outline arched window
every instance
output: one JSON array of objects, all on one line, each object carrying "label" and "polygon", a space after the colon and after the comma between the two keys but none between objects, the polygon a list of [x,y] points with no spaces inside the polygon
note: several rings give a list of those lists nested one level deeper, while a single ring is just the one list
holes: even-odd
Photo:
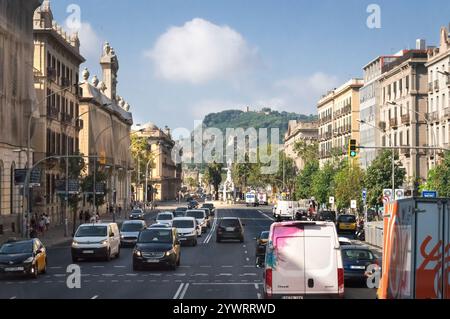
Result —
[{"label": "arched window", "polygon": [[14,161],[11,165],[10,180],[10,214],[12,215],[14,212],[14,197],[15,193],[14,184],[14,175],[15,167],[15,163]]}]

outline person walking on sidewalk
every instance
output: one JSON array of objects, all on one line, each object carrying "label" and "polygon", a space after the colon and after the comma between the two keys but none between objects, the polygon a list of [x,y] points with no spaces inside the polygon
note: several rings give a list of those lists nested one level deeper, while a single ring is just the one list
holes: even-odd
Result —
[{"label": "person walking on sidewalk", "polygon": [[79,220],[80,226],[83,222],[84,218],[84,212],[82,209],[79,214]]},{"label": "person walking on sidewalk", "polygon": [[118,211],[119,217],[122,217],[122,208],[120,204],[118,207]]},{"label": "person walking on sidewalk", "polygon": [[45,230],[45,220],[43,215],[41,215],[39,222],[39,232],[43,234],[44,234]]},{"label": "person walking on sidewalk", "polygon": [[49,216],[47,215],[49,214],[44,214],[44,218],[46,231],[48,231],[50,229],[50,225],[51,221]]},{"label": "person walking on sidewalk", "polygon": [[87,209],[84,213],[84,217],[85,223],[88,223],[89,222],[91,217],[89,212]]}]

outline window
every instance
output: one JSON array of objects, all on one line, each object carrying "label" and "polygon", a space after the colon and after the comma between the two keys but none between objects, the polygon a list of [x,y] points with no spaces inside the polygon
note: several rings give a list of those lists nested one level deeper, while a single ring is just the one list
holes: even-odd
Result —
[{"label": "window", "polygon": [[0,216],[2,211],[3,194],[3,163],[4,162],[0,161]]},{"label": "window", "polygon": [[17,45],[15,51],[11,53],[10,60],[11,65],[12,69],[11,78],[12,92],[12,96],[15,97],[17,96],[18,90],[18,66],[17,49]]},{"label": "window", "polygon": [[410,81],[409,83],[410,77],[408,76],[406,76],[406,81],[405,85],[406,89],[406,93],[409,93]]},{"label": "window", "polygon": [[408,129],[406,132],[406,145],[409,146],[410,144],[410,133]]},{"label": "window", "polygon": [[[5,64],[4,57],[4,40],[2,35],[0,35],[0,94],[3,93],[4,87],[4,62]],[[1,203],[1,199],[0,197],[0,201]]]}]

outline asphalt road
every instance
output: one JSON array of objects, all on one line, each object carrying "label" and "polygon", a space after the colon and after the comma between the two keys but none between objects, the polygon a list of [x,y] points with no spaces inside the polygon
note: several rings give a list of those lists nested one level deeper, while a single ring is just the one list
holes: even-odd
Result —
[{"label": "asphalt road", "polygon": [[[40,276],[36,281],[23,278],[0,278],[0,299],[131,299],[260,299],[263,293],[263,283],[262,270],[255,267],[255,243],[253,238],[262,231],[268,230],[273,221],[268,208],[247,208],[243,206],[238,208],[216,209],[216,217],[234,216],[240,217],[245,226],[245,243],[233,242],[215,243],[215,222],[210,231],[202,236],[197,247],[182,247],[181,256],[181,266],[175,271],[160,269],[136,272],[132,271],[132,248],[122,248],[120,258],[107,262],[100,261],[82,262],[78,264],[81,268],[81,289],[69,289],[67,285],[68,276],[67,267],[71,264],[70,247],[66,246],[48,249],[48,273]],[[375,290],[359,287],[347,287],[346,298],[355,299],[375,299]],[[151,214],[146,216],[150,223],[156,217]]]}]

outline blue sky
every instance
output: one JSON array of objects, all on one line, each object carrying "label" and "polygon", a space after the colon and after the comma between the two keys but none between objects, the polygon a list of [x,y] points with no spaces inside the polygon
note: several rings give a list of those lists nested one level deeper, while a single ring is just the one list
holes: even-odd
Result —
[{"label": "blue sky", "polygon": [[[439,28],[450,23],[450,0],[420,1],[394,0],[385,1],[343,0],[304,1],[300,0],[157,0],[108,1],[104,0],[59,0],[51,2],[55,19],[62,25],[70,14],[65,11],[71,3],[80,6],[82,23],[81,35],[83,52],[88,60],[86,64],[92,74],[100,74],[98,63],[103,41],[107,40],[115,49],[120,61],[119,80],[119,92],[131,105],[136,123],[153,122],[160,126],[193,128],[195,118],[199,120],[208,113],[230,108],[242,108],[247,105],[256,110],[264,106],[307,114],[315,113],[315,103],[320,95],[351,78],[362,76],[362,66],[379,55],[395,53],[404,48],[414,48],[416,38],[425,38],[430,45],[436,45],[439,38]],[[374,3],[381,8],[381,29],[368,29],[366,22],[368,17],[367,6]]]}]

